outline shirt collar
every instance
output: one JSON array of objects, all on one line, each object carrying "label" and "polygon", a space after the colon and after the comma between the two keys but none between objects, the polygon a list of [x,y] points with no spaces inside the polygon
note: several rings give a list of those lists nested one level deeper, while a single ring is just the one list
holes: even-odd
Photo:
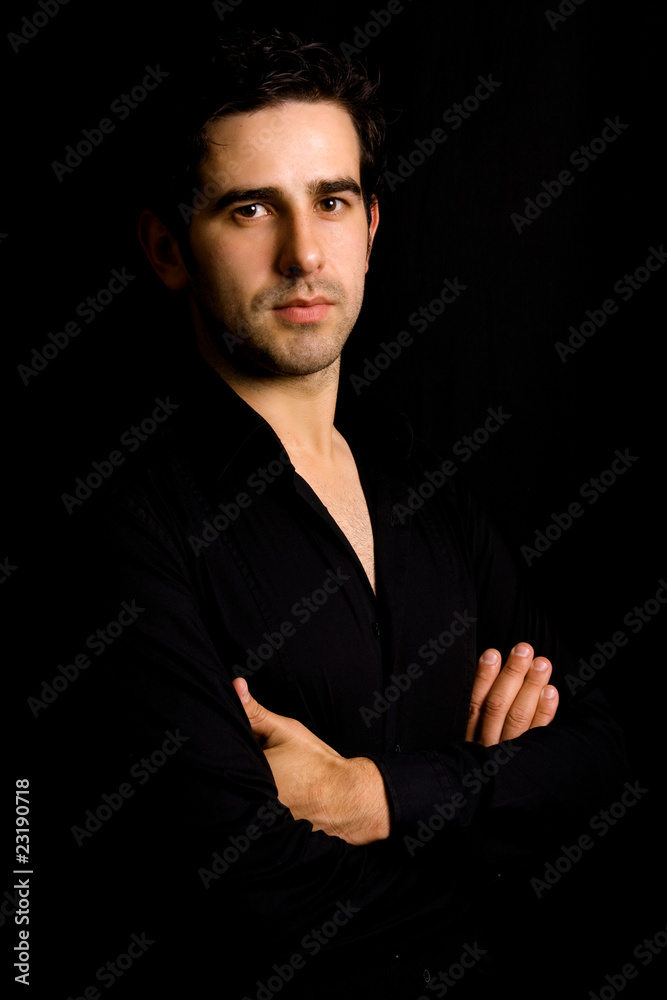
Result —
[{"label": "shirt collar", "polygon": [[[200,465],[205,474],[217,483],[225,474],[249,475],[261,464],[276,459],[284,450],[284,446],[268,422],[236,393],[222,377],[198,356],[186,371],[182,391],[184,401],[182,425],[187,435],[188,459]],[[374,461],[394,471],[398,462],[409,460],[414,436],[408,418],[381,402],[354,397],[341,382],[334,422],[353,450],[373,457]]]}]

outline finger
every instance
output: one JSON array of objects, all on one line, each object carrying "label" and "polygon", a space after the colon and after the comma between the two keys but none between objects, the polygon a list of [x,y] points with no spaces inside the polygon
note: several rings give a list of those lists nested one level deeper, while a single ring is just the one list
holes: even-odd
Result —
[{"label": "finger", "polygon": [[245,679],[238,677],[233,680],[233,685],[242,703],[254,734],[258,741],[271,744],[282,717],[271,712],[258,703],[251,694]]},{"label": "finger", "polygon": [[549,725],[555,717],[559,702],[559,694],[557,689],[552,685],[547,685],[541,692],[540,699],[530,728],[534,728]]},{"label": "finger", "polygon": [[499,672],[501,660],[501,656],[498,650],[492,648],[486,650],[479,658],[477,671],[472,692],[465,740],[474,741],[482,709],[484,702]]},{"label": "finger", "polygon": [[500,741],[507,714],[522,686],[533,661],[533,649],[528,643],[520,642],[512,649],[503,668],[491,688],[484,703],[478,740],[486,746],[494,745]]},{"label": "finger", "polygon": [[508,710],[503,726],[500,739],[505,740],[520,736],[531,727],[540,702],[543,689],[547,686],[552,670],[552,666],[549,660],[544,657],[537,657],[531,663],[520,689]]}]

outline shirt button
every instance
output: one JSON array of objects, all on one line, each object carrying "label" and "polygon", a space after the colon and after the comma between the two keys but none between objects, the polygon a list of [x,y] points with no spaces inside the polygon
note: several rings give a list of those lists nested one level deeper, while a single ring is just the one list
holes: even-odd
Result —
[{"label": "shirt button", "polygon": [[430,982],[431,977],[430,973],[428,969],[423,970],[423,977],[426,983]]},{"label": "shirt button", "polygon": [[380,626],[379,622],[376,621],[372,623],[372,629],[374,634],[378,639],[380,636]]},{"label": "shirt button", "polygon": [[401,753],[401,748],[399,744],[395,744],[393,748],[393,751],[396,753]]}]

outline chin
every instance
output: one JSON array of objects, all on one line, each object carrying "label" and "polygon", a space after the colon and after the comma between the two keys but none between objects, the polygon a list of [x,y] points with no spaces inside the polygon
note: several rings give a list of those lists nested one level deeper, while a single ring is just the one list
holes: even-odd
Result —
[{"label": "chin", "polygon": [[265,374],[269,374],[285,376],[304,376],[313,375],[331,368],[340,359],[340,352],[333,357],[329,356],[325,358],[301,357],[276,357],[272,355],[258,356],[249,363],[256,369],[262,369]]},{"label": "chin", "polygon": [[229,360],[237,367],[242,365],[249,374],[253,369],[259,374],[258,369],[275,374],[289,376],[301,376],[310,375],[328,369],[339,360],[346,339],[329,337],[325,340],[315,331],[299,330],[298,334],[288,342],[278,346],[275,342],[270,344],[255,344],[247,342],[231,355]]}]

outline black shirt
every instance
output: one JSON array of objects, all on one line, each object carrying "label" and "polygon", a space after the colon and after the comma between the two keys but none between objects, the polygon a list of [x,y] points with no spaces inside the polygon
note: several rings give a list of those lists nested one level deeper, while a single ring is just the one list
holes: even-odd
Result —
[{"label": "black shirt", "polygon": [[[347,953],[397,956],[437,925],[441,967],[465,939],[472,945],[477,894],[492,877],[526,857],[545,857],[546,844],[591,815],[593,804],[612,792],[623,766],[622,740],[598,693],[571,698],[560,679],[574,663],[524,590],[510,554],[447,465],[414,439],[406,419],[368,412],[360,403],[338,410],[336,424],[354,453],[374,529],[377,597],[350,543],[308,484],[296,473],[271,426],[202,363],[159,440],[145,446],[134,469],[112,488],[94,518],[95,556],[112,610],[127,602],[133,617],[114,645],[108,696],[115,695],[145,746],[158,749],[170,733],[179,745],[144,797],[166,862],[160,880],[180,916],[171,924],[180,937],[192,920],[217,942],[229,996],[242,998],[231,971],[239,942],[252,940],[251,993],[253,1000],[276,962],[297,953],[307,964],[293,974],[293,990],[313,973],[318,928],[326,927],[322,956],[335,955],[342,976]],[[369,756],[382,771],[390,802],[393,832],[390,841],[356,848],[294,819],[277,801],[272,775],[231,683],[241,673],[257,700],[272,710],[298,719],[344,756]],[[464,741],[477,656],[490,645],[505,654],[521,639],[552,660],[562,702],[555,723],[490,749]]]}]

